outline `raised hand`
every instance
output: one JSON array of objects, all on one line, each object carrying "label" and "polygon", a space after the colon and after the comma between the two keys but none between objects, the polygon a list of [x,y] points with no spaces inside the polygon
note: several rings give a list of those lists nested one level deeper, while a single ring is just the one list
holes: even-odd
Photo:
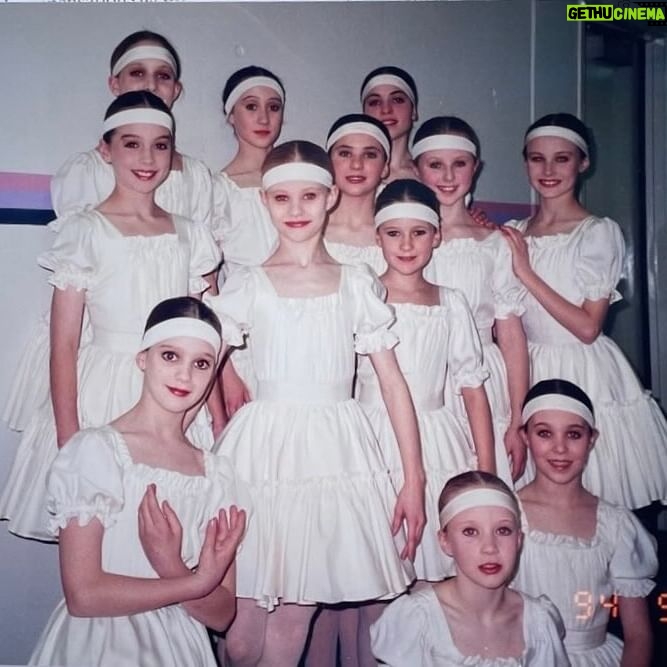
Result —
[{"label": "raised hand", "polygon": [[504,225],[500,229],[508,243],[512,254],[512,267],[516,276],[520,279],[532,270],[531,268],[528,247],[522,233],[517,229]]}]

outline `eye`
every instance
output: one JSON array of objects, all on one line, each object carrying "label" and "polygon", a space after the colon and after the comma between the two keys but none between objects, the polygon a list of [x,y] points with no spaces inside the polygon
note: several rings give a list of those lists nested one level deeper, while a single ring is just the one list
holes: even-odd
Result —
[{"label": "eye", "polygon": [[466,167],[468,163],[467,162],[465,159],[459,159],[454,162],[454,166],[459,168]]},{"label": "eye", "polygon": [[536,162],[534,163],[542,162],[543,160],[543,156],[539,155],[532,154],[528,156],[528,160],[531,162]]},{"label": "eye", "polygon": [[567,434],[568,438],[573,440],[577,440],[581,438],[583,436],[582,435],[581,431],[577,430],[569,430]]},{"label": "eye", "polygon": [[375,160],[379,158],[379,152],[375,150],[368,150],[364,152],[364,157],[367,159],[371,160]]},{"label": "eye", "polygon": [[386,236],[390,237],[391,238],[395,238],[399,236],[400,232],[397,230],[390,229],[385,232]]},{"label": "eye", "polygon": [[162,151],[171,150],[171,142],[161,141],[155,144],[155,146],[158,150]]},{"label": "eye", "polygon": [[514,534],[514,529],[509,526],[500,526],[496,531],[498,535],[505,536],[510,536]]},{"label": "eye", "polygon": [[303,194],[303,199],[307,201],[311,201],[316,199],[318,197],[318,193],[314,191],[308,191]]},{"label": "eye", "polygon": [[255,102],[246,102],[248,103],[244,104],[244,108],[249,111],[253,111],[257,110],[258,106]]},{"label": "eye", "polygon": [[547,429],[541,428],[543,429],[538,429],[536,432],[537,436],[541,438],[548,438],[551,436],[551,432]]},{"label": "eye", "polygon": [[341,158],[347,158],[351,157],[352,154],[350,150],[345,148],[341,148],[336,151],[336,155]]},{"label": "eye", "polygon": [[392,102],[395,104],[404,104],[408,101],[407,100],[406,96],[402,94],[393,94],[391,98]]},{"label": "eye", "polygon": [[129,71],[129,76],[136,78],[139,78],[144,76],[144,70],[139,68],[136,68]]},{"label": "eye", "polygon": [[432,161],[428,161],[426,166],[430,169],[437,170],[442,169],[443,165],[442,161],[436,160],[430,160]]},{"label": "eye", "polygon": [[274,113],[278,113],[282,111],[283,108],[281,104],[277,103],[273,103],[269,105],[269,110]]},{"label": "eye", "polygon": [[177,360],[177,355],[174,351],[170,350],[166,350],[161,353],[162,360],[163,359],[169,362]]},{"label": "eye", "polygon": [[478,533],[477,529],[476,529],[472,527],[464,527],[461,532],[464,536],[469,537],[473,537],[477,535]]},{"label": "eye", "polygon": [[207,359],[200,359],[195,361],[195,367],[199,370],[208,370],[211,366],[211,362]]},{"label": "eye", "polygon": [[414,236],[424,236],[427,232],[427,230],[423,228],[419,228],[413,231]]},{"label": "eye", "polygon": [[159,78],[164,81],[170,81],[174,78],[170,72],[159,72],[158,75]]},{"label": "eye", "polygon": [[379,106],[381,102],[379,98],[371,98],[366,101],[365,106],[372,107],[370,108]]},{"label": "eye", "polygon": [[560,156],[556,156],[555,161],[558,163],[566,163],[570,161],[570,156],[566,155],[558,155]]},{"label": "eye", "polygon": [[122,144],[124,147],[132,149],[137,148],[139,147],[139,143],[135,140],[128,140]]},{"label": "eye", "polygon": [[288,201],[288,196],[284,194],[277,194],[273,196],[273,200],[277,202],[283,203]]}]

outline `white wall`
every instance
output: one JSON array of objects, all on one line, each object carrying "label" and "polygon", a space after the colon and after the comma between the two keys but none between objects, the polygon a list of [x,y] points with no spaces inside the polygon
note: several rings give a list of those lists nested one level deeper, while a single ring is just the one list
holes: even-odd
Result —
[{"label": "white wall", "polygon": [[[111,48],[127,34],[144,27],[163,33],[175,43],[184,64],[185,94],[175,107],[179,148],[219,169],[231,156],[234,145],[221,115],[220,92],[228,75],[248,63],[268,66],[283,78],[288,92],[287,113],[283,139],[302,137],[322,142],[331,123],[340,115],[359,110],[359,86],[366,73],[376,66],[395,63],[413,73],[419,87],[421,120],[445,112],[463,116],[476,128],[481,138],[485,167],[475,196],[482,201],[528,202],[530,197],[520,158],[521,140],[534,108],[543,113],[558,101],[558,110],[576,111],[576,25],[565,21],[565,3],[512,0],[496,2],[428,2],[67,5],[0,5],[0,91],[0,171],[52,173],[70,153],[96,144],[103,112],[110,99],[105,85]],[[10,536],[0,524],[0,663],[24,662],[59,595],[56,549]],[[49,293],[33,258],[50,243],[49,232],[42,228],[0,225],[0,370],[0,401],[4,402],[16,362],[29,331],[47,305]],[[17,436],[0,426],[0,485],[7,475],[17,442]],[[545,43],[548,34],[549,48],[531,48]]]}]

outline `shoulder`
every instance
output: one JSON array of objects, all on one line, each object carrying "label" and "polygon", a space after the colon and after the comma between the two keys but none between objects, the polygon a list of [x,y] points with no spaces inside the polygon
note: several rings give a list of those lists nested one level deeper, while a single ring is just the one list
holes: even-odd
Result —
[{"label": "shoulder", "polygon": [[94,148],[87,151],[75,153],[67,158],[67,159],[56,172],[56,176],[62,176],[67,172],[77,168],[100,169],[110,170],[111,168],[109,164],[105,162],[98,150]]},{"label": "shoulder", "polygon": [[523,219],[511,219],[505,222],[502,226],[506,226],[512,228],[517,229],[522,232],[525,232],[529,219],[528,217]]},{"label": "shoulder", "polygon": [[129,455],[122,445],[122,438],[118,432],[110,426],[106,425],[101,427],[83,429],[76,433],[59,451],[53,465],[54,470],[59,468],[69,470],[83,469],[88,470],[93,468],[101,472],[111,472],[110,465],[112,469],[123,465]]},{"label": "shoulder", "polygon": [[440,286],[439,290],[440,304],[445,307],[454,312],[470,312],[470,307],[467,298],[461,289],[457,288]]},{"label": "shoulder", "polygon": [[565,627],[561,615],[557,608],[553,603],[545,594],[535,598],[520,591],[524,606],[523,612],[524,618],[524,625],[529,625],[531,629],[531,636],[537,640],[550,641],[555,634],[562,638],[565,634]]}]

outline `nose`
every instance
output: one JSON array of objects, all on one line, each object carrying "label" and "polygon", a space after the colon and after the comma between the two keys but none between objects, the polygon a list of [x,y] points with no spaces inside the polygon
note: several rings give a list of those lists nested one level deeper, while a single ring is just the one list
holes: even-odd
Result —
[{"label": "nose", "polygon": [[498,547],[496,535],[492,532],[482,535],[482,551],[487,554],[492,554],[498,552]]},{"label": "nose", "polygon": [[387,99],[386,100],[382,100],[381,105],[381,112],[386,115],[391,113],[392,109],[392,105],[391,100]]},{"label": "nose", "polygon": [[260,124],[268,124],[268,115],[267,111],[264,107],[260,105],[258,110],[258,114],[257,119]]},{"label": "nose", "polygon": [[302,203],[300,198],[294,197],[290,199],[289,210],[290,215],[294,217],[298,216],[302,211]]},{"label": "nose", "polygon": [[567,442],[565,437],[559,436],[555,436],[554,438],[552,447],[554,452],[563,453],[567,451]]},{"label": "nose", "polygon": [[180,381],[186,383],[190,381],[191,377],[192,371],[191,367],[189,363],[182,362],[178,364],[176,377]]},{"label": "nose", "polygon": [[361,157],[356,155],[353,155],[351,159],[350,164],[351,168],[356,169],[361,169],[363,164],[363,162]]},{"label": "nose", "polygon": [[454,175],[453,171],[450,167],[445,165],[442,170],[442,178],[443,182],[450,182],[454,180]]},{"label": "nose", "polygon": [[153,148],[149,145],[144,145],[141,150],[140,159],[142,163],[148,164],[153,163],[154,159]]},{"label": "nose", "polygon": [[154,93],[157,89],[157,77],[154,75],[146,77],[146,88],[149,92],[153,92]]},{"label": "nose", "polygon": [[410,250],[413,246],[413,240],[410,234],[402,234],[400,241],[400,248],[403,250]]},{"label": "nose", "polygon": [[545,160],[544,165],[544,172],[546,176],[553,174],[554,170],[554,164],[549,160]]}]

